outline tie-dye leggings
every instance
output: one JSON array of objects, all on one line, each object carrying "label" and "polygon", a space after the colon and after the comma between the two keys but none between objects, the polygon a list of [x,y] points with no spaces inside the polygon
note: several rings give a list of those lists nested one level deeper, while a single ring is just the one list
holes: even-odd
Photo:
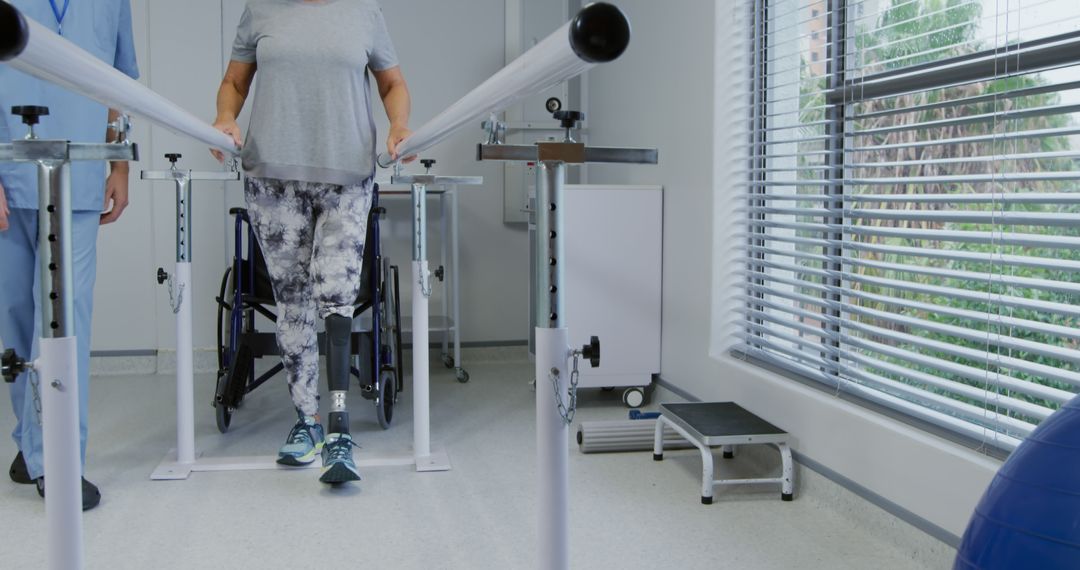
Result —
[{"label": "tie-dye leggings", "polygon": [[364,243],[373,193],[373,183],[370,179],[361,185],[349,186],[248,177],[245,186],[245,196],[250,219],[264,256],[272,283],[277,307],[277,341],[287,375],[289,390],[296,407],[306,415],[317,415],[319,406],[318,397],[319,357],[316,319],[321,320],[334,313],[352,318],[360,287]]}]

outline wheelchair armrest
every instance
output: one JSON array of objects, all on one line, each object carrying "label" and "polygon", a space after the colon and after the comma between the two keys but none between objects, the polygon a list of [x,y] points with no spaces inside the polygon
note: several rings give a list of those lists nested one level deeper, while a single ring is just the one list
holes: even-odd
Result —
[{"label": "wheelchair armrest", "polygon": [[229,214],[233,216],[240,215],[246,215],[247,211],[245,208],[236,207],[229,210]]}]

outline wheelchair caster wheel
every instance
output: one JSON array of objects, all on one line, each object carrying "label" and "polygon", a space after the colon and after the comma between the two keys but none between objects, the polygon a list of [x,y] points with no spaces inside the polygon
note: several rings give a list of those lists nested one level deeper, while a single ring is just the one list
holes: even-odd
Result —
[{"label": "wheelchair caster wheel", "polygon": [[461,383],[465,383],[469,382],[470,378],[469,373],[465,369],[461,368],[457,368],[456,372],[456,376],[457,380]]},{"label": "wheelchair caster wheel", "polygon": [[215,409],[216,421],[219,432],[223,434],[227,432],[231,424],[231,421],[233,410],[224,404],[218,404]]},{"label": "wheelchair caster wheel", "polygon": [[215,398],[213,405],[215,409],[215,415],[217,427],[220,433],[226,433],[230,427],[233,410],[223,402],[224,393],[228,378],[228,374],[220,374],[217,383]]},{"label": "wheelchair caster wheel", "polygon": [[378,388],[378,396],[375,401],[378,422],[381,428],[385,430],[389,428],[393,419],[394,406],[396,398],[396,373],[391,369],[387,370],[383,370],[380,375],[380,382]]},{"label": "wheelchair caster wheel", "polygon": [[453,356],[449,355],[443,355],[443,364],[447,369],[451,369],[455,368],[455,360]]}]

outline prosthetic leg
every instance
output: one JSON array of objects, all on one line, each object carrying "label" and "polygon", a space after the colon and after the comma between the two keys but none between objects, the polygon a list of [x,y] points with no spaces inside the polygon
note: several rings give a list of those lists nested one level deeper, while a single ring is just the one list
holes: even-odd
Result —
[{"label": "prosthetic leg", "polygon": [[331,407],[327,424],[327,437],[323,449],[323,472],[320,479],[323,483],[336,484],[361,480],[352,456],[353,441],[349,432],[349,418],[346,405],[350,371],[350,349],[352,329],[352,319],[339,315],[331,315],[325,318],[326,358],[328,386],[331,394]]}]

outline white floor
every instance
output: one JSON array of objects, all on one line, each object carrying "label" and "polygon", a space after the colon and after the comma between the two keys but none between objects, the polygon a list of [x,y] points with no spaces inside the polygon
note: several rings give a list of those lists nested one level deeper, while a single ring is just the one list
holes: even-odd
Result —
[{"label": "white floor", "polygon": [[[174,441],[174,382],[170,376],[94,378],[91,397],[91,439],[87,475],[103,489],[102,505],[85,515],[87,568],[272,568],[505,569],[532,568],[535,555],[533,490],[538,472],[534,455],[532,365],[526,362],[467,363],[473,380],[463,386],[446,369],[432,362],[433,441],[448,449],[454,470],[444,473],[416,473],[404,467],[366,469],[362,483],[338,491],[318,484],[316,470],[196,473],[187,481],[153,482],[147,478]],[[580,569],[626,568],[849,569],[903,569],[923,567],[887,535],[875,535],[808,493],[789,503],[780,502],[776,488],[719,490],[713,506],[699,504],[700,461],[692,451],[668,452],[663,463],[652,462],[651,452],[583,455],[572,444],[570,461],[572,493],[572,567]],[[235,416],[230,433],[218,434],[210,406],[213,378],[197,377],[197,446],[208,456],[273,454],[291,426],[293,414],[281,377],[252,394]],[[5,478],[0,484],[0,567],[18,569],[43,567],[44,506],[31,486],[17,486]],[[407,390],[391,430],[379,431],[370,402],[351,397],[353,432],[367,453],[408,451],[411,441],[411,405]],[[584,395],[578,419],[620,419],[627,415],[616,393]],[[16,451],[9,437],[0,438],[0,459],[5,469]],[[0,430],[8,431],[14,422],[5,410]],[[739,469],[739,459],[719,465]]]}]

